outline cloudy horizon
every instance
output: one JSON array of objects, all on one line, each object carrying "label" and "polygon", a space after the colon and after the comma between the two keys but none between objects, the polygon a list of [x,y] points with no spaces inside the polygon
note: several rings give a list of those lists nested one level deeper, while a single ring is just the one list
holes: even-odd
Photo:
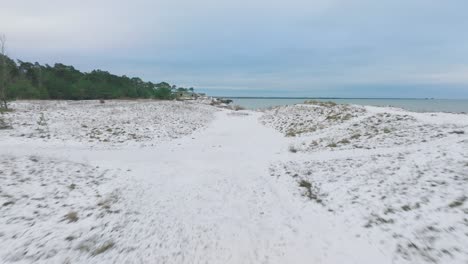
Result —
[{"label": "cloudy horizon", "polygon": [[465,32],[468,25],[468,2],[459,0],[440,1],[420,0],[411,1],[331,0],[306,1],[300,0],[283,1],[245,0],[226,2],[209,0],[193,1],[186,0],[160,1],[141,0],[129,1],[93,1],[67,2],[55,0],[36,2],[18,0],[2,4],[0,12],[0,31],[8,37],[8,55],[15,59],[51,64],[58,62],[73,66],[84,71],[100,69],[120,75],[136,76],[148,81],[158,82],[165,81],[217,95],[246,96],[311,96],[334,97],[403,97],[468,98],[468,36]]}]

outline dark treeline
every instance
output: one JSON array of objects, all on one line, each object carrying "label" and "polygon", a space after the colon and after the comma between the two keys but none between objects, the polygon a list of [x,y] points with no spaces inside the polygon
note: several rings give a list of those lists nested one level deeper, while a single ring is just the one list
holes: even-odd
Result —
[{"label": "dark treeline", "polygon": [[89,73],[81,72],[73,67],[58,63],[52,66],[20,61],[15,61],[5,56],[5,60],[6,74],[6,96],[8,100],[21,99],[58,99],[77,100],[100,99],[141,98],[171,99],[175,97],[175,92],[188,91],[193,91],[193,88],[188,89],[171,85],[165,82],[157,83],[145,82],[138,78],[130,78],[126,76],[117,76],[105,71],[95,70]]}]

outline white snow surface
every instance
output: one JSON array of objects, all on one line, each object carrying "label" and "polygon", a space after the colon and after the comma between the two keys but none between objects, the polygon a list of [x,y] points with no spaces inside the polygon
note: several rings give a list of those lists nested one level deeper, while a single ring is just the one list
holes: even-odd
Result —
[{"label": "white snow surface", "polygon": [[16,110],[7,115],[6,121],[16,129],[9,131],[11,137],[17,137],[21,140],[26,141],[33,139],[40,139],[45,142],[62,143],[67,146],[71,144],[100,147],[135,145],[140,146],[154,145],[160,142],[191,134],[195,130],[199,129],[214,118],[215,109],[206,105],[193,103],[189,101],[182,102],[170,101],[137,100],[127,101],[123,100],[115,101],[110,100],[102,104],[97,101],[23,101],[11,103],[11,108]]},{"label": "white snow surface", "polygon": [[468,115],[432,113],[420,114],[391,108],[319,105],[301,105],[276,108],[265,112],[221,110],[201,104],[184,102],[122,101],[92,102],[23,101],[12,104],[15,111],[1,114],[0,118],[13,128],[0,130],[0,263],[468,263],[468,202],[466,198],[468,178]]},{"label": "white snow surface", "polygon": [[[271,165],[271,175],[278,177],[290,177],[295,179],[302,193],[328,210],[331,214],[345,216],[345,222],[356,235],[365,236],[379,244],[390,254],[393,263],[468,263],[468,202],[467,198],[468,184],[468,115],[462,114],[428,113],[415,113],[392,108],[349,106],[319,106],[310,111],[305,110],[304,105],[281,107],[267,111],[261,119],[266,125],[274,127],[281,131],[300,131],[293,134],[285,134],[291,137],[289,151],[296,154],[296,158]],[[338,107],[351,118],[339,118],[330,123],[330,112],[338,112]]]}]

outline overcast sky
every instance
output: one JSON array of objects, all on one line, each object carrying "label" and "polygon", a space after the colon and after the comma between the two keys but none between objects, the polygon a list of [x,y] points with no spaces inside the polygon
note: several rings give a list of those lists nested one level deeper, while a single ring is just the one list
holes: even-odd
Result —
[{"label": "overcast sky", "polygon": [[166,81],[182,86],[191,86],[214,95],[319,96],[364,97],[413,97],[468,98],[468,0],[290,0],[286,1],[264,0],[134,0],[130,1],[110,0],[85,0],[77,1],[55,0],[15,0],[2,2],[0,9],[0,29],[8,38],[8,55],[22,60],[52,64],[56,62],[73,65],[80,70],[88,71],[98,68],[120,75],[137,76],[152,82]]}]

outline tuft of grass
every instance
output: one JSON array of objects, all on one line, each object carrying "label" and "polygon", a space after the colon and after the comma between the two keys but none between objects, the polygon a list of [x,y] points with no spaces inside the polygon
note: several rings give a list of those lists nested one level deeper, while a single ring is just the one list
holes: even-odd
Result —
[{"label": "tuft of grass", "polygon": [[394,209],[390,207],[389,207],[385,209],[384,212],[385,215],[390,214],[391,214],[395,213]]},{"label": "tuft of grass", "polygon": [[95,256],[101,254],[114,247],[115,243],[111,241],[107,241],[102,245],[92,252],[92,255]]},{"label": "tuft of grass", "polygon": [[389,133],[392,131],[390,129],[386,128],[384,128],[383,131],[385,133]]},{"label": "tuft of grass", "polygon": [[337,147],[337,144],[335,143],[330,143],[330,144],[326,146],[333,148]]},{"label": "tuft of grass", "polygon": [[331,101],[327,101],[323,102],[324,101],[311,100],[307,100],[303,103],[305,104],[318,105],[318,106],[327,107],[333,107],[337,105],[336,103]]},{"label": "tuft of grass", "polygon": [[402,210],[406,211],[410,211],[411,209],[410,205],[405,205],[401,207],[402,209]]},{"label": "tuft of grass", "polygon": [[309,189],[313,186],[312,185],[309,181],[305,180],[302,180],[299,182],[299,186],[302,187]]},{"label": "tuft of grass", "polygon": [[0,113],[14,112],[12,111],[14,110],[10,108],[6,108],[0,107]]},{"label": "tuft of grass", "polygon": [[70,212],[65,215],[65,219],[68,220],[69,223],[73,222],[77,222],[79,218],[78,215],[78,213],[74,211],[72,211]]},{"label": "tuft of grass", "polygon": [[296,132],[293,130],[288,130],[285,135],[287,137],[295,137],[296,136]]},{"label": "tuft of grass", "polygon": [[68,236],[64,239],[67,241],[72,241],[76,239],[77,238],[71,235],[69,236]]},{"label": "tuft of grass", "polygon": [[47,121],[44,115],[45,114],[41,112],[39,117],[39,121],[38,119],[37,124],[40,126],[47,126]]},{"label": "tuft of grass", "polygon": [[351,136],[350,139],[357,139],[361,137],[361,135],[359,134],[355,134]]},{"label": "tuft of grass", "polygon": [[370,228],[374,226],[374,225],[389,224],[393,224],[395,221],[392,219],[388,219],[378,216],[380,215],[372,214],[372,218],[368,220],[368,222],[363,226],[366,228]]},{"label": "tuft of grass", "polygon": [[344,139],[340,141],[337,143],[344,144],[348,144],[351,142],[347,139]]},{"label": "tuft of grass", "polygon": [[463,197],[460,197],[451,203],[449,205],[450,208],[453,208],[458,207],[463,205],[464,203],[468,198],[468,197],[465,196],[461,196]]},{"label": "tuft of grass", "polygon": [[[294,129],[292,128],[287,130],[287,132],[285,134],[286,137],[294,137],[302,134],[305,133],[315,132],[318,129],[314,127],[310,127],[312,128],[302,129]],[[300,125],[302,125],[301,123]]]},{"label": "tuft of grass", "polygon": [[97,205],[107,212],[109,212],[112,204],[116,202],[118,199],[118,195],[117,193],[113,193],[106,198],[100,201],[99,201]]},{"label": "tuft of grass", "polygon": [[0,118],[0,130],[5,129],[10,129],[12,128],[11,125],[9,125],[1,116]]},{"label": "tuft of grass", "polygon": [[299,187],[301,187],[305,189],[306,191],[306,195],[309,199],[314,200],[318,203],[321,204],[322,204],[322,200],[318,197],[317,192],[313,190],[313,186],[312,185],[309,181],[302,179],[303,180],[299,181]]},{"label": "tuft of grass", "polygon": [[73,183],[71,184],[67,187],[71,190],[77,189],[76,188],[76,184]]},{"label": "tuft of grass", "polygon": [[292,145],[290,145],[289,148],[289,152],[293,153],[297,153],[298,150]]},{"label": "tuft of grass", "polygon": [[310,199],[312,200],[313,199],[312,194],[312,185],[309,181],[302,179],[299,183],[299,187],[305,188],[306,190],[306,196]]},{"label": "tuft of grass", "polygon": [[466,133],[462,130],[455,130],[448,133],[453,134],[457,134],[462,135],[460,134],[464,134]]},{"label": "tuft of grass", "polygon": [[3,203],[2,207],[3,206],[13,205],[15,203],[12,201],[8,201],[4,203]]},{"label": "tuft of grass", "polygon": [[350,114],[348,113],[341,119],[343,120],[347,121],[345,120],[350,120],[353,116]]},{"label": "tuft of grass", "polygon": [[332,120],[336,121],[334,120],[339,120],[340,116],[337,114],[330,114],[332,115],[328,115],[326,119],[327,120]]}]

